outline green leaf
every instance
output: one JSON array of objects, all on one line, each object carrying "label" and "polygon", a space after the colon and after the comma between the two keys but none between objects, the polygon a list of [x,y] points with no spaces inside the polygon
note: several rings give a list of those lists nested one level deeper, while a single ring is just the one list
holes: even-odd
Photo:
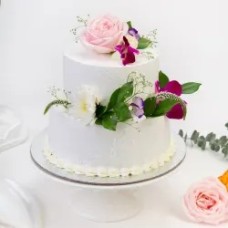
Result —
[{"label": "green leaf", "polygon": [[219,140],[219,144],[222,146],[224,146],[228,141],[228,140],[227,136],[221,136]]},{"label": "green leaf", "polygon": [[45,115],[49,110],[52,106],[56,106],[61,105],[65,107],[66,109],[68,106],[68,105],[72,104],[66,100],[55,100],[51,102],[45,107],[44,114]]},{"label": "green leaf", "polygon": [[159,73],[159,84],[161,88],[164,88],[169,81],[169,79],[167,75],[165,75],[161,70]]},{"label": "green leaf", "polygon": [[215,152],[218,152],[220,150],[220,146],[218,145],[216,145],[215,148]]},{"label": "green leaf", "polygon": [[228,123],[226,123],[225,126],[228,130]]},{"label": "green leaf", "polygon": [[184,138],[182,137],[184,137],[184,133],[182,129],[180,129],[178,133],[180,137]]},{"label": "green leaf", "polygon": [[132,22],[130,21],[127,22],[129,29],[133,28],[132,27]]},{"label": "green leaf", "polygon": [[203,150],[207,149],[206,148],[206,138],[204,136],[200,136],[197,141],[197,145]]},{"label": "green leaf", "polygon": [[216,136],[213,132],[210,132],[206,137],[206,141],[210,142],[215,140]]},{"label": "green leaf", "polygon": [[117,124],[118,120],[116,114],[113,112],[109,112],[105,113],[102,117],[102,126],[107,129],[115,131],[116,129]]},{"label": "green leaf", "polygon": [[148,47],[152,42],[151,40],[144,37],[140,37],[138,41],[138,44],[137,49],[144,49]]},{"label": "green leaf", "polygon": [[[167,92],[161,92],[157,94],[156,93],[156,97],[157,101],[162,101],[160,102],[159,102],[155,110],[156,114],[155,116],[159,116],[164,115],[169,111],[170,111],[172,107],[176,104],[180,104],[182,108],[183,112],[183,119],[185,119],[187,112],[186,104],[184,100],[183,100],[178,96],[174,94]],[[157,108],[159,110],[156,112]]]},{"label": "green leaf", "polygon": [[108,111],[112,109],[116,106],[123,102],[133,94],[133,81],[131,81],[124,84],[124,85],[113,92],[113,94],[112,94],[109,102],[107,108]]},{"label": "green leaf", "polygon": [[154,97],[149,97],[151,98],[147,98],[144,102],[144,115],[147,117],[152,117],[156,107],[156,98]]},{"label": "green leaf", "polygon": [[107,107],[100,104],[97,104],[96,106],[96,110],[95,115],[99,120],[99,116],[100,118],[104,112],[105,112],[106,108]]},{"label": "green leaf", "polygon": [[186,133],[184,137],[184,142],[186,143],[188,139],[188,135]]},{"label": "green leaf", "polygon": [[228,146],[226,146],[222,149],[222,153],[223,153],[225,157],[228,156]]},{"label": "green leaf", "polygon": [[115,107],[114,110],[115,113],[117,117],[119,122],[123,122],[131,118],[131,116],[132,118],[131,113],[127,104],[123,103],[121,103],[121,104]]},{"label": "green leaf", "polygon": [[173,107],[175,105],[179,103],[178,101],[174,100],[166,99],[168,100],[164,100],[159,103],[154,111],[152,115],[154,117],[156,117],[164,115],[170,111]]},{"label": "green leaf", "polygon": [[102,118],[98,118],[100,119],[96,119],[95,124],[100,125],[102,125]]},{"label": "green leaf", "polygon": [[198,140],[199,136],[200,135],[198,131],[194,130],[192,134],[190,139],[196,144]]},{"label": "green leaf", "polygon": [[191,94],[197,92],[195,91],[199,91],[198,90],[201,85],[200,83],[193,82],[189,82],[182,85],[182,93],[185,94]]}]

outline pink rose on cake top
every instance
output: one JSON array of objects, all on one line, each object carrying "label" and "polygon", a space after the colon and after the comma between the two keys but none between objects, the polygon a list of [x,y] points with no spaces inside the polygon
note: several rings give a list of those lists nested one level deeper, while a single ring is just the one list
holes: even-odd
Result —
[{"label": "pink rose on cake top", "polygon": [[110,53],[115,51],[115,47],[119,44],[120,44],[123,39],[123,36],[127,33],[128,27],[127,23],[123,22],[119,19],[118,18],[111,15],[105,15],[100,17],[93,19],[89,21],[86,27],[84,32],[82,33],[81,40],[84,45],[89,48],[90,48],[99,53]]},{"label": "pink rose on cake top", "polygon": [[[226,188],[226,184],[220,178],[210,177],[199,182],[194,184],[189,188],[184,197],[184,203],[185,211],[187,215],[192,221],[210,224],[216,225],[223,222],[228,221],[228,193]],[[222,177],[228,173],[226,172]]]},{"label": "pink rose on cake top", "polygon": [[[147,35],[143,35],[141,36],[136,28],[132,27],[132,23],[130,21],[126,22],[114,16],[106,14],[93,19],[88,18],[84,19],[78,16],[78,22],[81,24],[72,30],[73,33],[76,37],[76,41],[81,41],[84,47],[96,52],[100,54],[111,54],[116,52],[120,54],[120,59],[122,60],[122,64],[126,65],[134,63],[136,60],[135,55],[141,54],[147,57],[148,59],[153,58],[152,48],[154,48],[156,44],[156,29]],[[78,33],[78,29],[83,29],[79,35]],[[144,48],[147,51],[143,51]]]}]

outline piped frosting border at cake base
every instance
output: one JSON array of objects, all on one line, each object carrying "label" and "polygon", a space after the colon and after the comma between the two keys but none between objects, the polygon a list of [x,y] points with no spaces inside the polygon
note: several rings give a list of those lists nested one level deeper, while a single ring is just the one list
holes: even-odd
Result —
[{"label": "piped frosting border at cake base", "polygon": [[78,175],[94,176],[103,177],[111,177],[109,178],[118,177],[124,177],[132,175],[139,175],[143,173],[158,169],[158,168],[163,166],[168,162],[169,162],[174,155],[175,151],[175,146],[173,142],[172,141],[168,149],[162,154],[161,154],[159,158],[153,160],[148,163],[141,166],[135,166],[118,169],[113,167],[93,167],[78,165],[64,160],[55,155],[53,151],[50,148],[46,139],[46,145],[43,150],[43,153],[48,162],[49,162],[53,165],[67,172],[72,173]]}]

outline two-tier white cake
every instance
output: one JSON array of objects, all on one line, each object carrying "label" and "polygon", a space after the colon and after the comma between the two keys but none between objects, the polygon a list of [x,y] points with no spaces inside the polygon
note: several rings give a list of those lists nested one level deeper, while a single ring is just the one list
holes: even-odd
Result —
[{"label": "two-tier white cake", "polygon": [[[176,91],[181,87],[178,82],[172,80],[169,86],[174,85],[176,95],[171,93],[168,89],[164,92],[164,83],[168,84],[168,78],[164,75],[158,87],[159,61],[155,51],[144,42],[149,40],[138,36],[138,31],[129,24],[128,36],[122,35],[123,41],[118,41],[112,52],[117,52],[109,54],[110,44],[109,37],[102,40],[99,36],[104,34],[103,30],[109,30],[111,26],[116,26],[117,22],[113,23],[113,17],[87,23],[88,27],[98,26],[100,33],[92,36],[90,29],[88,34],[82,36],[87,38],[85,45],[76,45],[65,52],[63,62],[64,70],[63,75],[64,91],[70,91],[69,99],[60,99],[51,103],[48,107],[49,109],[54,103],[56,107],[52,108],[50,112],[50,121],[47,131],[47,138],[44,153],[49,162],[68,172],[90,176],[111,177],[118,177],[132,175],[136,175],[159,168],[171,159],[174,153],[174,147],[172,143],[168,119],[165,114],[177,103],[184,115],[185,107]],[[144,76],[142,84],[144,89],[150,84],[149,91],[136,92],[135,83],[125,84],[132,74],[137,76],[137,80]],[[122,85],[132,86],[131,90],[123,95]],[[118,25],[122,30],[126,32],[123,26]],[[112,37],[116,38],[116,30]],[[121,55],[119,59],[117,55],[118,51]],[[87,119],[89,113],[91,118]],[[89,46],[89,49],[82,46]],[[102,107],[102,111],[97,110]],[[97,50],[101,50],[99,54]],[[73,105],[76,101],[77,105]]]},{"label": "two-tier white cake", "polygon": [[[117,127],[117,131],[110,131],[96,125],[92,126],[83,124],[80,120],[75,118],[67,112],[63,112],[61,108],[53,108],[50,114],[50,123],[48,129],[48,145],[46,149],[46,154],[51,162],[69,171],[90,175],[107,176],[111,177],[118,176],[134,175],[157,168],[170,160],[174,152],[170,136],[169,123],[167,118],[163,116],[155,118],[147,119],[137,124],[137,127],[127,125],[126,123],[120,123]],[[77,46],[64,54],[64,88],[68,91],[77,92],[82,85],[94,86],[99,89],[100,94],[103,99],[107,100],[112,92],[127,80],[129,73],[134,72],[139,72],[145,75],[147,80],[153,82],[157,80],[159,70],[158,57],[150,60],[142,56],[136,63],[126,66],[122,66],[121,63],[111,57],[89,52],[86,50]]]}]

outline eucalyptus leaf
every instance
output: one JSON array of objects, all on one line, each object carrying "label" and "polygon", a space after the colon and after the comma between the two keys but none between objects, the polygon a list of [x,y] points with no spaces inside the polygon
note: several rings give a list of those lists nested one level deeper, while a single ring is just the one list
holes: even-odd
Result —
[{"label": "eucalyptus leaf", "polygon": [[214,141],[216,137],[216,136],[213,132],[209,132],[211,133],[207,134],[206,139],[208,142]]},{"label": "eucalyptus leaf", "polygon": [[169,81],[169,80],[168,76],[161,71],[159,73],[159,84],[161,88],[164,88],[167,84]]},{"label": "eucalyptus leaf", "polygon": [[182,129],[180,129],[178,135],[179,133],[179,136],[183,138],[184,137],[184,133]]},{"label": "eucalyptus leaf", "polygon": [[206,146],[206,140],[204,136],[200,136],[197,141],[198,146],[203,150],[205,150]]},{"label": "eucalyptus leaf", "polygon": [[225,126],[228,130],[228,123],[226,123]]},{"label": "eucalyptus leaf", "polygon": [[[202,135],[196,130],[194,130],[190,138],[189,139],[202,150],[205,150],[207,147],[211,149],[211,151],[223,153],[224,157],[228,157],[228,136],[222,135],[224,136],[218,137],[217,137],[215,133],[211,132],[206,135],[207,136]],[[183,130],[179,130],[179,135],[183,137],[184,133]],[[186,133],[184,138],[185,144],[188,138]]]},{"label": "eucalyptus leaf", "polygon": [[228,141],[228,140],[227,136],[221,136],[219,140],[219,144],[222,146],[224,146]]},{"label": "eucalyptus leaf", "polygon": [[199,91],[198,90],[201,85],[200,83],[193,82],[189,82],[182,85],[182,93],[185,94],[191,94],[197,92],[195,91]]},{"label": "eucalyptus leaf", "polygon": [[138,44],[137,49],[144,49],[151,45],[152,41],[149,39],[144,37],[140,37],[138,41]]},{"label": "eucalyptus leaf", "polygon": [[228,146],[226,146],[222,149],[222,153],[223,153],[225,157],[228,156]]},{"label": "eucalyptus leaf", "polygon": [[147,117],[152,117],[156,107],[156,98],[154,97],[149,97],[151,98],[147,98],[144,102],[144,115]]},{"label": "eucalyptus leaf", "polygon": [[188,135],[186,133],[184,137],[184,141],[186,144],[188,137]]},{"label": "eucalyptus leaf", "polygon": [[199,136],[200,135],[198,131],[194,130],[192,134],[190,139],[196,144],[198,140]]}]

